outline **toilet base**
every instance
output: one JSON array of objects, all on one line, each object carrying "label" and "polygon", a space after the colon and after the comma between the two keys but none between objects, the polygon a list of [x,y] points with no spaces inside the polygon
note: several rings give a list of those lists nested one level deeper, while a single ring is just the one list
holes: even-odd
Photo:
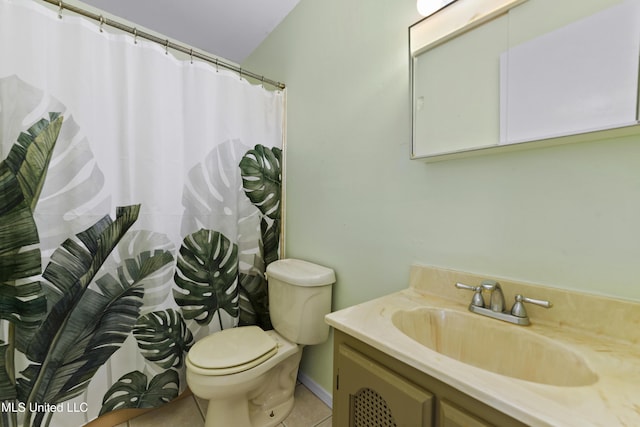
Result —
[{"label": "toilet base", "polygon": [[227,426],[248,427],[252,427],[246,401],[239,399],[229,399],[227,400],[219,399],[209,401],[208,405],[207,414],[205,418],[205,427],[222,427]]},{"label": "toilet base", "polygon": [[294,395],[298,370],[302,352],[298,350],[255,381],[260,384],[245,396],[236,396],[225,399],[216,398],[210,400],[205,419],[205,427],[274,427],[278,425],[289,415],[294,405]]},{"label": "toilet base", "polygon": [[220,400],[210,401],[207,411],[207,415],[205,421],[205,427],[227,427],[231,426],[238,427],[274,427],[279,425],[289,414],[295,404],[293,394],[288,400],[275,406],[266,411],[253,411],[249,412],[246,401],[232,400]]},{"label": "toilet base", "polygon": [[294,398],[292,395],[288,400],[274,407],[267,411],[256,411],[251,414],[251,426],[270,427],[274,427],[281,424],[283,420],[287,417],[293,408],[294,404]]}]

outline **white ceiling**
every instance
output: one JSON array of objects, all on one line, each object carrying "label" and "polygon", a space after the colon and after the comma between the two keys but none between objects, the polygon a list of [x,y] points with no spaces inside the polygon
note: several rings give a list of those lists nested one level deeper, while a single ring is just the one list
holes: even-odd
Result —
[{"label": "white ceiling", "polygon": [[301,0],[81,0],[85,3],[151,30],[162,34],[176,41],[240,64],[266,37],[296,5]]}]

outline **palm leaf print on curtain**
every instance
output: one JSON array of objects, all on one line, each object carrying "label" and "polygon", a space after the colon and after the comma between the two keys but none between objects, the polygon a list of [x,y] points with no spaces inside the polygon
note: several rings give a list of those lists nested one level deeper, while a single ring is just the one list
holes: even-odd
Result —
[{"label": "palm leaf print on curtain", "polygon": [[76,427],[118,409],[158,407],[185,391],[185,356],[196,340],[218,330],[248,323],[270,328],[265,267],[278,258],[280,230],[283,92],[271,92],[205,64],[178,60],[158,46],[107,32],[79,17],[63,16],[32,2],[0,1],[0,164],[0,427]]},{"label": "palm leaf print on curtain", "polygon": [[257,272],[251,271],[240,275],[241,294],[246,302],[242,305],[240,320],[241,324],[256,324],[265,329],[272,329],[268,308],[268,299],[266,278],[263,273],[267,265],[278,259],[281,221],[282,159],[282,151],[276,147],[269,149],[261,145],[257,145],[246,153],[240,163],[243,180],[243,188],[247,196],[254,205],[258,207],[261,213],[260,227],[261,233],[259,264],[260,268]]}]

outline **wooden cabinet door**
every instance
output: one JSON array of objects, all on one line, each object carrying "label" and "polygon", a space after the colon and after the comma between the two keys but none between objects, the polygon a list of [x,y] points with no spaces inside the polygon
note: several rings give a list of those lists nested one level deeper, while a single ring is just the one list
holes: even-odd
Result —
[{"label": "wooden cabinet door", "polygon": [[492,427],[492,425],[471,414],[464,410],[444,400],[440,400],[438,406],[438,427]]},{"label": "wooden cabinet door", "polygon": [[333,425],[343,427],[429,427],[433,425],[434,398],[432,394],[355,350],[344,344],[340,344],[338,350],[336,388],[334,398],[334,406]]}]

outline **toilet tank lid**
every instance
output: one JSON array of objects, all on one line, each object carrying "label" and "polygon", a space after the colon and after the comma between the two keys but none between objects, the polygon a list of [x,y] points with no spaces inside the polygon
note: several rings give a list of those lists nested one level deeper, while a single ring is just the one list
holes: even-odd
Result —
[{"label": "toilet tank lid", "polygon": [[272,262],[268,265],[266,271],[268,277],[272,277],[285,282],[301,286],[321,286],[335,283],[335,273],[333,269],[302,260],[296,259],[283,259]]}]

